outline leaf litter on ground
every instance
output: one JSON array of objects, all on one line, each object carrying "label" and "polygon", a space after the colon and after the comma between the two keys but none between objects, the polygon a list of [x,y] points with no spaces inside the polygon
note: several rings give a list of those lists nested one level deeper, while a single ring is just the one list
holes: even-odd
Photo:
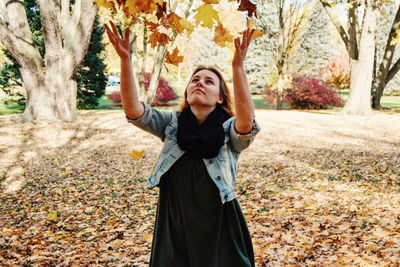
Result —
[{"label": "leaf litter on ground", "polygon": [[[397,266],[400,255],[400,179],[400,118],[399,114],[375,113],[370,117],[342,116],[335,111],[322,113],[316,112],[257,110],[256,117],[262,129],[251,146],[241,154],[235,188],[251,233],[255,252],[256,266]],[[10,116],[0,116],[0,222],[0,261],[4,266],[44,265],[70,266],[93,265],[122,266],[148,266],[157,204],[158,188],[152,190],[147,188],[146,180],[162,147],[161,141],[127,123],[121,111],[80,111],[77,122],[73,123],[34,122],[22,124],[13,123]],[[129,156],[132,151],[147,151],[142,155]]]}]

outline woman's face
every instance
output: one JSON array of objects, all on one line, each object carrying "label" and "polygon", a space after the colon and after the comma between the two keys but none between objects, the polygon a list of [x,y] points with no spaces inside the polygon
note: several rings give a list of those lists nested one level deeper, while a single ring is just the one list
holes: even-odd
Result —
[{"label": "woman's face", "polygon": [[220,81],[217,75],[213,72],[209,70],[201,70],[195,73],[189,82],[187,89],[187,100],[190,106],[194,105],[212,107],[223,102],[223,98],[220,95]]}]

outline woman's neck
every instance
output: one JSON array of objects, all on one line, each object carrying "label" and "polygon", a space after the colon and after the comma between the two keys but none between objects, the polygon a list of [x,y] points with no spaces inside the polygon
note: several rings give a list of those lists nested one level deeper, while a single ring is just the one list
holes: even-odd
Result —
[{"label": "woman's neck", "polygon": [[191,105],[193,106],[190,106],[192,112],[195,116],[197,120],[199,125],[201,125],[208,116],[216,107],[207,107],[201,106],[201,107]]}]

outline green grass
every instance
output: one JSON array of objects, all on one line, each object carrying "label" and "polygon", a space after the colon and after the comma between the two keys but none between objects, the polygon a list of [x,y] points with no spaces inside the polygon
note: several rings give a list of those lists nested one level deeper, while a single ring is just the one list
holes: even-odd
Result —
[{"label": "green grass", "polygon": [[4,99],[0,99],[0,115],[14,114],[18,114],[23,112],[24,108],[24,106],[18,105],[7,105],[4,103]]},{"label": "green grass", "polygon": [[[14,114],[23,113],[23,106],[17,105],[7,105],[4,103],[4,99],[0,99],[0,115]],[[400,110],[400,96],[383,96],[381,102],[382,106],[389,108],[393,110]],[[104,96],[99,99],[99,106],[95,109],[106,110],[117,110],[122,108],[120,107],[111,107],[116,104],[105,96]],[[253,103],[256,109],[275,109],[277,106],[264,104],[262,95],[252,95]],[[348,91],[341,91],[340,94],[345,101],[348,97]],[[169,103],[172,104],[179,104],[181,100],[174,100]],[[285,109],[289,109],[288,105],[284,102],[283,107]],[[164,107],[167,109],[171,109],[171,107]]]}]

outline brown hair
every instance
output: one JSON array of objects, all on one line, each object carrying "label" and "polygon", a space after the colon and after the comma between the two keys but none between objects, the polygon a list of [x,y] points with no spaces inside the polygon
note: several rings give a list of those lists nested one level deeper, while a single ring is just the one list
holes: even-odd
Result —
[{"label": "brown hair", "polygon": [[[208,70],[216,74],[219,79],[220,83],[220,94],[223,98],[223,102],[217,105],[220,105],[232,118],[234,115],[234,110],[232,102],[232,98],[231,93],[223,77],[220,72],[220,71],[213,67],[199,66],[194,70],[189,81],[190,81],[194,75],[198,72],[202,70]],[[190,82],[189,82],[185,90],[183,100],[179,107],[179,108],[182,112],[186,107],[189,107],[189,103],[187,101],[187,88]]]}]

